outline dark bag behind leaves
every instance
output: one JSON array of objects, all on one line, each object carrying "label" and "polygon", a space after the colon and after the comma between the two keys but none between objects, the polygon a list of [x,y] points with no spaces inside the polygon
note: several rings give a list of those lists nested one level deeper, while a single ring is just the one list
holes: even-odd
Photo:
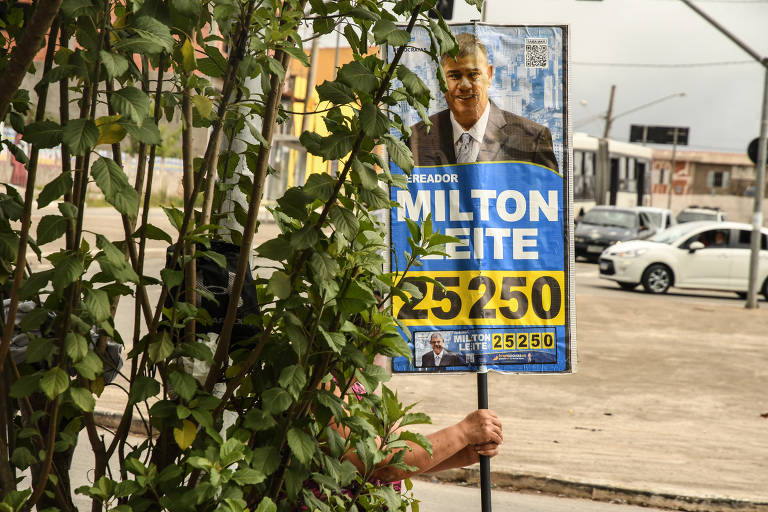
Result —
[{"label": "dark bag behind leaves", "polygon": [[[201,253],[196,259],[196,288],[207,291],[214,297],[214,301],[197,293],[197,307],[205,308],[212,320],[207,326],[197,322],[197,333],[221,333],[230,299],[236,271],[240,248],[239,246],[219,240],[213,240],[209,249],[198,243],[196,249],[199,253],[214,252],[223,256],[227,265],[223,268],[215,261]],[[260,311],[255,284],[249,270],[246,274],[242,293],[239,298],[236,318],[231,337],[230,352],[238,348],[246,348],[260,331],[259,326],[246,324],[245,320],[250,314],[258,315]],[[184,301],[184,283],[182,283],[181,290],[171,289],[166,306],[171,307],[170,297],[175,297],[179,292],[179,300]],[[173,245],[167,250],[166,267],[169,267]]]}]

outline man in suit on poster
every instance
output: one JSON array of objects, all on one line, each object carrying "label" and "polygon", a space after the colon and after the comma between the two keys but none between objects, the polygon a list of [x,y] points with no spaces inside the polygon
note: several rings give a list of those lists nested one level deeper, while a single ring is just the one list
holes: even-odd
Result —
[{"label": "man in suit on poster", "polygon": [[554,154],[551,134],[548,128],[520,116],[502,110],[489,100],[488,93],[493,75],[493,66],[489,64],[486,47],[473,34],[461,33],[456,36],[458,51],[456,58],[443,54],[440,63],[447,78],[447,90],[445,95],[449,108],[430,117],[431,128],[423,120],[413,126],[410,144],[416,166],[446,165],[471,162],[522,161],[541,165],[557,171],[557,162]]},{"label": "man in suit on poster", "polygon": [[459,354],[444,349],[445,342],[442,334],[435,332],[430,337],[430,343],[432,350],[422,355],[422,367],[436,367],[459,366],[464,366],[465,363]]}]

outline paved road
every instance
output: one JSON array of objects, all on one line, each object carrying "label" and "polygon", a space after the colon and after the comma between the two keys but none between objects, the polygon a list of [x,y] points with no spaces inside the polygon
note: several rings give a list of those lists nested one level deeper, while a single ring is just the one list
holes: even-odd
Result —
[{"label": "paved road", "polygon": [[[643,289],[642,285],[638,285],[633,291],[622,290],[614,281],[600,278],[597,264],[577,261],[574,270],[577,294],[585,294],[621,298],[631,297],[633,293],[639,297],[649,295]],[[733,292],[719,291],[682,289],[673,287],[665,294],[652,296],[659,304],[665,304],[669,301],[681,301],[691,303],[745,305],[745,300],[740,298]],[[764,307],[768,304],[763,296],[759,294],[758,298]]]}]

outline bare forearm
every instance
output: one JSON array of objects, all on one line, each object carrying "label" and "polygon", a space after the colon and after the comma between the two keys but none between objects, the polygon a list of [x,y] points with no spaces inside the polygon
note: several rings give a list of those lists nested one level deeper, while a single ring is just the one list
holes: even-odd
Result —
[{"label": "bare forearm", "polygon": [[[394,481],[403,479],[419,473],[428,472],[435,466],[453,457],[466,448],[467,444],[464,432],[458,425],[453,425],[427,436],[432,445],[432,452],[431,456],[423,447],[408,441],[408,447],[402,461],[407,465],[417,469],[409,471],[390,466],[391,460],[397,451],[392,454],[379,464],[372,477],[385,481]],[[358,467],[362,466],[355,454],[350,454],[348,458]]]},{"label": "bare forearm", "polygon": [[466,446],[466,447],[450,457],[430,468],[426,473],[433,473],[445,470],[469,466],[478,462],[479,460],[479,456],[476,451],[472,446]]}]

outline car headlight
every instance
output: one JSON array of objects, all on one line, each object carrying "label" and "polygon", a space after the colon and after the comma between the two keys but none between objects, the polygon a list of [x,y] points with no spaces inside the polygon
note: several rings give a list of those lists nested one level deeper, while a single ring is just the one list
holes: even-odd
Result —
[{"label": "car headlight", "polygon": [[626,249],[622,250],[618,249],[614,249],[611,254],[619,257],[626,258],[634,258],[639,256],[647,252],[647,248],[640,248],[636,249]]}]

